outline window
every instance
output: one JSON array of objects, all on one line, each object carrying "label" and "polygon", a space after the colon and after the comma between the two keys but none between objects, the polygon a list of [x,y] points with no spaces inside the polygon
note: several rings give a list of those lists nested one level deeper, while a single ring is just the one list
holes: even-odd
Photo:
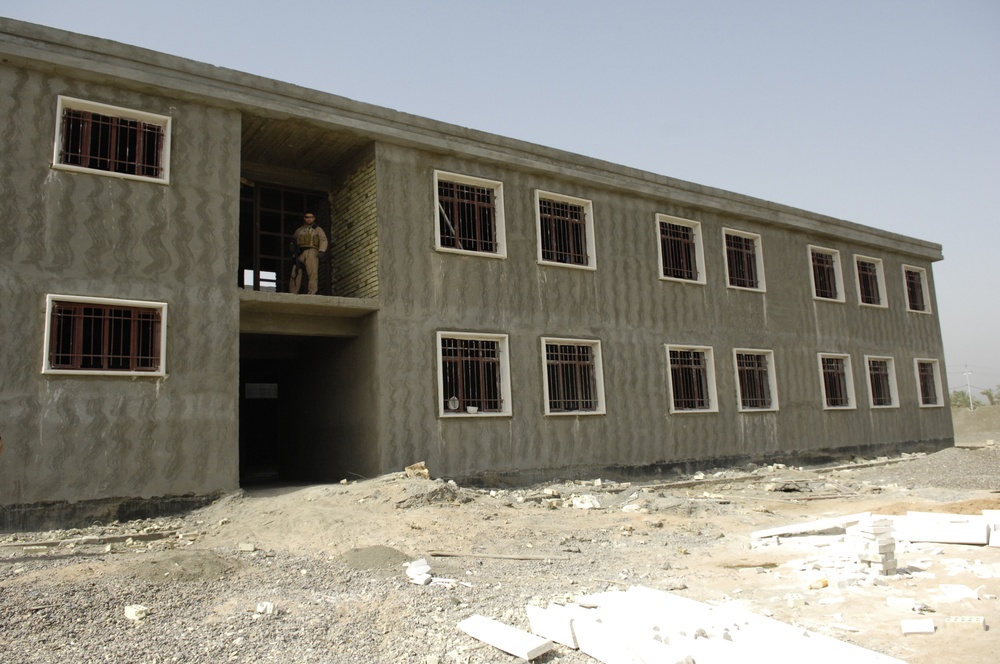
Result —
[{"label": "window", "polygon": [[687,412],[691,411],[710,412],[717,412],[714,360],[712,347],[688,347],[667,345],[667,354],[670,371],[669,378],[671,412]]},{"label": "window", "polygon": [[72,296],[47,295],[47,305],[45,339],[46,352],[43,373],[76,373],[110,375],[165,375],[165,343],[163,332],[166,328],[166,303],[159,303]]},{"label": "window", "polygon": [[819,356],[819,363],[825,409],[851,409],[856,408],[850,355],[841,354],[821,354]]},{"label": "window", "polygon": [[866,357],[866,363],[868,368],[870,405],[874,408],[886,408],[898,406],[895,372],[893,359],[888,357]]},{"label": "window", "polygon": [[502,183],[494,181],[435,171],[434,175],[437,224],[437,237],[436,248],[441,250],[473,253],[493,257],[504,257],[506,251],[504,233],[504,216]]},{"label": "window", "polygon": [[844,302],[843,282],[839,252],[814,246],[809,246],[813,292],[814,298]]},{"label": "window", "polygon": [[594,252],[594,236],[592,202],[585,200],[536,190],[536,212],[538,216],[539,242],[538,261],[545,263],[592,269],[596,269],[596,258]]},{"label": "window", "polygon": [[57,125],[53,161],[54,168],[84,172],[100,171],[126,178],[161,183],[169,182],[169,163],[171,118],[127,109],[60,96],[57,103]]},{"label": "window", "polygon": [[729,287],[765,291],[763,267],[759,235],[724,229],[725,241],[727,278]]},{"label": "window", "polygon": [[941,381],[938,361],[931,359],[915,359],[915,368],[920,397],[920,407],[928,407],[943,406]]},{"label": "window", "polygon": [[930,309],[927,298],[927,282],[926,271],[921,268],[903,265],[903,269],[908,311],[923,313],[930,313]]},{"label": "window", "polygon": [[544,388],[545,410],[546,415],[563,414],[601,414],[605,413],[603,387],[603,377],[600,345],[599,341],[543,338],[542,343],[544,355],[545,375]]},{"label": "window", "polygon": [[439,415],[444,416],[453,416],[483,414],[492,415],[507,415],[511,413],[510,402],[509,366],[506,335],[485,335],[439,332],[437,336],[439,360]]},{"label": "window", "polygon": [[773,352],[762,350],[748,350],[736,349],[734,353],[739,394],[739,410],[746,411],[777,410],[777,403],[775,379],[773,368]]},{"label": "window", "polygon": [[882,307],[888,306],[883,295],[885,292],[882,260],[860,256],[855,256],[858,280],[858,288],[859,302],[863,305]]},{"label": "window", "polygon": [[705,284],[705,276],[702,267],[704,263],[701,229],[700,223],[669,216],[656,214],[658,228],[661,276],[666,279]]}]

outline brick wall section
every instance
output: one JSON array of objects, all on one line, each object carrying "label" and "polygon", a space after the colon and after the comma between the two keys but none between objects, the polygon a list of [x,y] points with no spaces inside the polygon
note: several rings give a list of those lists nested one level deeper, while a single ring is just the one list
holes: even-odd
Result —
[{"label": "brick wall section", "polygon": [[331,258],[334,271],[333,278],[333,294],[337,296],[373,298],[378,297],[378,241],[375,161],[371,159],[362,163],[342,181],[333,193]]}]

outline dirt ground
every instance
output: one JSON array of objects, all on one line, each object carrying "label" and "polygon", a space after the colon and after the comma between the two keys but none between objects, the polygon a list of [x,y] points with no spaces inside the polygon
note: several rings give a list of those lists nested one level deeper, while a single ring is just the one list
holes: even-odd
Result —
[{"label": "dirt ground", "polygon": [[[522,489],[478,489],[397,474],[346,484],[260,489],[230,496],[182,518],[57,534],[21,534],[1,541],[0,558],[13,572],[0,577],[0,596],[12,597],[30,587],[77,586],[113,577],[152,581],[168,577],[174,582],[252,574],[247,557],[284,553],[352,568],[377,583],[405,578],[403,563],[425,557],[434,576],[455,579],[456,583],[421,587],[405,583],[395,586],[402,599],[384,600],[378,614],[380,638],[419,639],[430,644],[426,659],[396,655],[382,661],[461,662],[514,660],[457,632],[459,619],[477,612],[527,628],[522,605],[571,600],[576,595],[644,585],[712,603],[735,602],[750,610],[917,664],[949,662],[995,663],[1000,654],[1000,547],[901,543],[896,551],[901,573],[877,583],[850,581],[850,553],[840,554],[842,535],[791,537],[755,547],[751,532],[852,513],[903,514],[909,510],[973,514],[1000,507],[1000,492],[910,487],[877,481],[880,466],[836,472],[767,467],[752,472],[726,471],[681,481],[614,482],[579,478]],[[246,604],[220,593],[206,620],[222,620],[246,609]],[[901,620],[934,618],[936,633],[903,636]],[[988,629],[943,628],[948,616],[983,616]],[[976,590],[976,599],[955,599],[942,593],[941,584],[963,585]],[[34,554],[22,546],[54,536],[71,542]],[[562,647],[539,661],[593,661]],[[299,597],[274,592],[268,597],[280,606],[305,608]],[[889,605],[887,598],[912,598],[924,612]],[[141,526],[151,541],[124,541],[124,534]],[[802,593],[805,605],[789,607],[786,595]],[[415,618],[436,606],[437,618],[424,624]],[[433,654],[437,637],[444,652]]]}]

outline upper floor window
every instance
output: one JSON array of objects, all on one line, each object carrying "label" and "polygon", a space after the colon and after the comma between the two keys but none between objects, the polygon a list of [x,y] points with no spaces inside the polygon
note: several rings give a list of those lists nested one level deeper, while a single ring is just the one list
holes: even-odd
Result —
[{"label": "upper floor window", "polygon": [[924,313],[930,313],[930,308],[927,297],[927,282],[926,271],[922,268],[903,265],[903,269],[906,291],[907,307],[909,311]]},{"label": "upper floor window", "polygon": [[671,412],[686,412],[690,411],[717,412],[714,359],[712,347],[689,347],[668,345],[666,349],[669,366],[669,379]]},{"label": "upper floor window", "polygon": [[919,389],[920,403],[921,407],[943,406],[939,361],[931,359],[915,359],[915,371]]},{"label": "upper floor window", "polygon": [[594,251],[594,233],[592,205],[591,201],[536,190],[536,209],[539,233],[539,249],[538,258],[540,262],[581,268],[596,269],[596,257]]},{"label": "upper floor window", "polygon": [[863,305],[882,307],[888,306],[884,296],[885,290],[882,261],[878,259],[855,255],[859,301]]},{"label": "upper floor window", "polygon": [[439,373],[439,414],[443,416],[475,414],[510,415],[510,403],[509,361],[507,351],[507,335],[473,334],[439,332],[437,336],[438,341]]},{"label": "upper floor window", "polygon": [[874,408],[898,407],[897,389],[894,365],[894,360],[890,357],[866,357],[866,363],[868,368],[870,405]]},{"label": "upper floor window", "polygon": [[43,373],[76,373],[116,375],[126,374],[165,375],[165,344],[162,332],[166,329],[166,304],[162,303],[73,296],[48,295],[45,336],[46,351]]},{"label": "upper floor window", "polygon": [[851,409],[856,407],[850,356],[845,354],[821,354],[819,356],[820,369],[825,409]]},{"label": "upper floor window", "polygon": [[438,249],[473,253],[494,257],[506,256],[503,199],[503,185],[499,182],[449,173],[434,171],[437,228],[436,245]]},{"label": "upper floor window", "polygon": [[743,411],[758,410],[777,410],[777,404],[775,378],[773,367],[773,352],[756,350],[734,350],[739,395],[739,410]]},{"label": "upper floor window", "polygon": [[843,283],[839,251],[813,246],[809,246],[812,282],[814,298],[831,300],[844,303]]},{"label": "upper floor window", "polygon": [[759,235],[737,231],[729,229],[724,229],[725,242],[727,278],[729,287],[764,291],[765,287],[763,265]]},{"label": "upper floor window", "polygon": [[701,226],[698,222],[657,214],[656,218],[658,227],[661,271],[662,278],[705,284],[705,278]]},{"label": "upper floor window", "polygon": [[166,184],[169,180],[169,163],[171,118],[158,115],[60,96],[57,105],[57,125],[53,161],[54,168],[86,172],[100,171],[122,177]]},{"label": "upper floor window", "polygon": [[546,414],[601,414],[605,412],[603,392],[603,378],[600,341],[542,338],[544,352],[545,372],[544,393]]}]

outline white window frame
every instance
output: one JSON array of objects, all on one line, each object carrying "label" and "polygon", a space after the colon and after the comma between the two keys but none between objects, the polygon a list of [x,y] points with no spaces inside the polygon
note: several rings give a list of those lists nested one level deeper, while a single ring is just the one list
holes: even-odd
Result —
[{"label": "white window frame", "polygon": [[[894,357],[886,356],[865,355],[865,376],[868,392],[870,408],[880,410],[898,408],[900,403],[896,374]],[[885,361],[888,363],[888,374],[890,394],[892,400],[892,404],[880,405],[874,404],[874,397],[871,380],[871,371],[870,360]]]},{"label": "white window frame", "polygon": [[[589,200],[542,190],[536,189],[534,193],[535,227],[537,238],[537,249],[536,260],[538,264],[542,265],[593,271],[597,270],[596,242],[594,225],[593,202]],[[542,239],[540,202],[543,199],[566,203],[579,206],[583,208],[585,220],[585,230],[587,246],[587,265],[579,265],[543,259],[543,244]]]},{"label": "white window frame", "polygon": [[[469,417],[508,417],[512,415],[509,351],[508,334],[447,331],[438,331],[436,335],[436,359],[437,389],[435,397],[438,403],[438,414],[440,418],[445,419]],[[501,374],[501,390],[502,410],[495,412],[484,412],[470,413],[466,411],[450,411],[445,409],[443,401],[444,389],[444,378],[442,370],[443,362],[441,347],[442,339],[455,339],[482,340],[498,342],[500,355],[499,361]]]},{"label": "white window frame", "polygon": [[[855,254],[854,258],[856,290],[859,305],[864,307],[881,308],[889,308],[888,295],[885,283],[885,277],[883,261],[873,257]],[[878,304],[866,303],[862,301],[861,281],[858,264],[860,261],[869,262],[875,264],[876,268],[876,279],[879,290],[880,301]]]},{"label": "white window frame", "polygon": [[[168,327],[167,312],[167,303],[161,302],[119,299],[101,297],[47,294],[46,299],[42,373],[54,375],[91,376],[111,376],[132,378],[139,377],[162,377],[167,375],[166,368],[167,334]],[[154,309],[160,311],[159,369],[155,371],[130,371],[79,369],[67,369],[51,368],[49,351],[51,340],[52,309],[56,302],[75,302],[114,306]]]},{"label": "white window frame", "polygon": [[[709,346],[674,344],[664,344],[667,366],[667,378],[669,413],[674,414],[718,413],[719,409],[715,372],[714,351],[713,347]],[[709,402],[709,408],[687,409],[681,409],[675,408],[673,377],[671,368],[670,357],[670,351],[683,351],[702,352],[705,356],[707,387]]]},{"label": "white window frame", "polygon": [[[600,341],[592,339],[582,339],[555,337],[541,337],[541,344],[543,399],[544,415],[556,417],[561,416],[579,416],[606,415],[606,410],[603,367],[603,360]],[[562,344],[582,346],[590,346],[593,350],[593,355],[595,388],[597,403],[595,410],[551,411],[549,396],[550,392],[546,354],[546,344]]]},{"label": "white window frame", "polygon": [[[916,314],[931,314],[932,312],[928,282],[927,272],[925,268],[904,264],[901,268],[904,292],[904,300],[906,304],[907,311]],[[920,274],[920,278],[925,310],[918,310],[910,308],[910,301],[906,274],[909,270]]]},{"label": "white window frame", "polygon": [[[506,259],[507,255],[507,248],[505,234],[505,212],[503,190],[503,182],[439,170],[433,170],[433,186],[434,206],[433,223],[436,251],[488,258]],[[442,181],[492,189],[494,193],[496,252],[477,251],[444,246],[441,245],[440,221],[439,182]]]},{"label": "white window frame", "polygon": [[[765,349],[734,348],[732,353],[735,384],[737,389],[737,411],[744,413],[771,412],[779,410],[779,404],[773,351]],[[737,354],[747,354],[765,356],[769,394],[771,402],[770,406],[762,408],[743,407],[742,387],[739,377],[739,370],[737,358]]]},{"label": "white window frame", "polygon": [[[706,285],[706,274],[701,223],[696,221],[658,213],[655,216],[655,236],[659,259],[659,276],[660,280],[680,283]],[[660,223],[665,223],[688,227],[692,230],[695,251],[696,269],[697,278],[693,279],[678,278],[664,275],[664,261],[662,241],[660,227]]]},{"label": "white window frame", "polygon": [[[851,356],[845,353],[819,352],[817,356],[818,367],[823,409],[832,411],[849,410],[856,410],[857,406]],[[827,396],[823,362],[825,358],[844,360],[844,364],[845,380],[848,404],[844,406],[829,406],[827,402]]]},{"label": "white window frame", "polygon": [[[92,174],[166,185],[170,183],[170,166],[172,117],[167,116],[59,95],[57,101],[55,136],[53,144],[52,169]],[[163,142],[160,158],[162,173],[161,177],[153,177],[129,174],[60,163],[63,114],[64,108],[95,113],[115,117],[124,118],[161,126],[163,130]]]},{"label": "white window frame", "polygon": [[[726,283],[727,287],[731,289],[754,292],[766,292],[766,284],[763,257],[762,239],[760,235],[755,233],[729,228],[723,228],[722,239],[722,243]],[[729,235],[750,239],[754,240],[754,254],[758,279],[758,286],[754,288],[734,285],[730,281],[728,254],[728,247],[726,237]]]},{"label": "white window frame", "polygon": [[[944,406],[944,397],[939,360],[931,358],[915,358],[913,364],[917,390],[917,399],[918,403],[921,408],[940,408]],[[923,396],[921,387],[920,368],[920,363],[929,363],[933,365],[934,369],[934,378],[937,401],[936,403],[927,404],[923,403]]]},{"label": "white window frame", "polygon": [[[807,256],[809,273],[813,299],[818,301],[844,303],[846,300],[841,260],[839,251],[825,247],[814,245],[807,245]],[[813,252],[826,254],[832,256],[835,276],[835,285],[837,292],[837,297],[833,298],[822,297],[816,294],[816,290],[815,275],[813,263]]]}]

